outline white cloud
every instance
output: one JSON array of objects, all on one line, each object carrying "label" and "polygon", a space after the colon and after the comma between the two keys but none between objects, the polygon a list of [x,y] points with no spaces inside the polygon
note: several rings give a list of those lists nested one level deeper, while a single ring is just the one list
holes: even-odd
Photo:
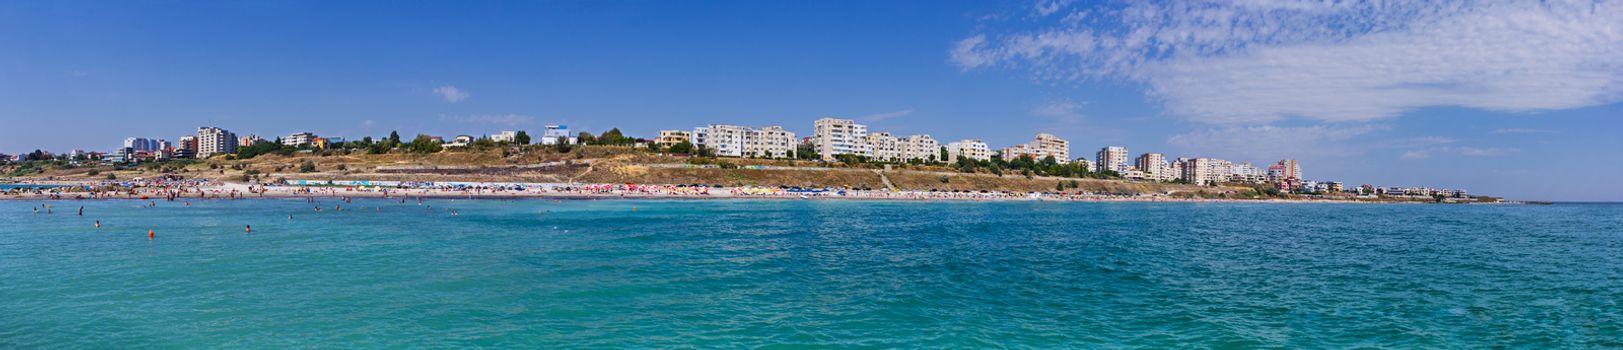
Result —
[{"label": "white cloud", "polygon": [[493,114],[489,115],[475,115],[453,116],[441,116],[441,120],[462,123],[485,124],[508,126],[515,126],[532,124],[535,122],[535,118],[529,116],[516,114]]},{"label": "white cloud", "polygon": [[1383,125],[1362,125],[1346,127],[1334,127],[1321,125],[1305,127],[1282,127],[1270,126],[1232,127],[1191,132],[1169,137],[1167,143],[1184,151],[1190,156],[1222,158],[1234,161],[1256,161],[1289,158],[1310,158],[1344,156],[1359,153],[1345,143],[1349,140],[1388,128]]},{"label": "white cloud", "polygon": [[446,102],[453,103],[458,103],[468,98],[469,94],[452,85],[446,85],[433,89],[433,93],[442,97]]},{"label": "white cloud", "polygon": [[1042,104],[1034,108],[1030,113],[1034,115],[1052,118],[1064,121],[1079,121],[1083,116],[1080,110],[1082,104],[1067,100],[1059,100]]},{"label": "white cloud", "polygon": [[1479,157],[1498,156],[1520,152],[1520,149],[1510,148],[1496,148],[1494,147],[1484,148],[1465,146],[1456,147],[1450,146],[1442,146],[1417,150],[1405,151],[1399,159],[1408,160],[1426,159],[1438,155],[1454,155],[1472,157]]},{"label": "white cloud", "polygon": [[916,110],[912,108],[901,110],[867,115],[857,118],[867,122],[876,122],[905,116],[911,114]]},{"label": "white cloud", "polygon": [[1037,6],[1037,14],[1075,10],[1066,18],[1081,18],[1074,24],[1039,17],[1043,29],[980,33],[959,41],[950,52],[951,60],[964,69],[1013,68],[1026,70],[1041,80],[1126,79],[1139,82],[1172,113],[1207,123],[1267,123],[1294,116],[1334,122],[1361,121],[1390,117],[1418,108],[1446,106],[1517,112],[1569,109],[1615,102],[1623,98],[1623,10],[1623,2],[1547,1],[1280,2],[1276,1],[1196,2],[1175,1],[1162,4],[1142,2],[1077,9],[1050,9],[1048,1]]},{"label": "white cloud", "polygon": [[1552,133],[1555,131],[1538,129],[1526,128],[1505,128],[1503,129],[1497,129],[1492,131],[1492,134],[1521,134],[1544,133]]}]

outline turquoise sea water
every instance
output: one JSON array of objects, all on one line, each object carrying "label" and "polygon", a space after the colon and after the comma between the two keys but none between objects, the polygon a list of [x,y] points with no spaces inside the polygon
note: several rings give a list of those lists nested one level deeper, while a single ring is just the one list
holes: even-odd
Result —
[{"label": "turquoise sea water", "polygon": [[425,205],[368,199],[317,213],[303,200],[215,200],[141,208],[137,201],[58,201],[53,214],[31,214],[35,202],[0,201],[0,348],[233,348],[566,347],[653,348],[684,347],[1086,347],[1480,348],[1623,348],[1623,205],[1474,206],[1444,205],[1056,203],[943,203],[830,201],[671,201],[429,200]]}]

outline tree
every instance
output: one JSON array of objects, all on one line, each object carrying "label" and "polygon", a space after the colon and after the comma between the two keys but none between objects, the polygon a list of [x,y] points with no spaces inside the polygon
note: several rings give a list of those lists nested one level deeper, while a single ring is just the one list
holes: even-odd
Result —
[{"label": "tree", "polygon": [[691,154],[694,148],[693,144],[688,141],[683,141],[672,145],[669,148],[668,152],[675,154]]},{"label": "tree", "polygon": [[596,144],[596,137],[589,133],[583,131],[578,134],[578,141],[582,144]]},{"label": "tree", "polygon": [[435,153],[443,150],[443,146],[427,135],[419,134],[413,141],[408,144],[406,148],[411,152],[416,153]]},{"label": "tree", "polygon": [[948,161],[949,157],[949,153],[948,149],[944,146],[941,146],[939,152],[939,158],[938,158],[941,162],[945,162]]},{"label": "tree", "polygon": [[531,140],[530,136],[524,131],[518,131],[514,138],[514,143],[521,145],[528,145]]},{"label": "tree", "polygon": [[306,161],[300,166],[299,171],[301,173],[306,173],[315,172],[317,169],[315,164],[311,161]]}]

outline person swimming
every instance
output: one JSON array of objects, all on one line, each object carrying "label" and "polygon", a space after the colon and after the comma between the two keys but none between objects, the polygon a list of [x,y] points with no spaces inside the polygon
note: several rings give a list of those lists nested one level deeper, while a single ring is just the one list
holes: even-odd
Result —
[{"label": "person swimming", "polygon": [[80,206],[78,210],[78,216],[83,216],[84,208],[83,206]]},{"label": "person swimming", "polygon": [[251,225],[245,225],[245,233],[251,233]]},{"label": "person swimming", "polygon": [[95,223],[95,228],[99,229],[101,226],[101,224],[99,220],[96,220]]}]

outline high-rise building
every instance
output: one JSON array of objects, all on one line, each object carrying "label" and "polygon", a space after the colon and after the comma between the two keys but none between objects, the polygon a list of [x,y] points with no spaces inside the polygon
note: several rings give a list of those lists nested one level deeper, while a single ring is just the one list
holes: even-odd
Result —
[{"label": "high-rise building", "polygon": [[237,143],[237,139],[235,134],[223,129],[216,127],[199,127],[197,131],[197,141],[198,147],[195,154],[199,158],[207,158],[217,154],[235,153]]},{"label": "high-rise building", "polygon": [[747,135],[744,152],[746,156],[773,158],[792,158],[796,149],[796,135],[780,126],[767,126],[752,131]]},{"label": "high-rise building", "polygon": [[1180,159],[1181,169],[1182,173],[1180,178],[1191,183],[1203,185],[1210,184],[1218,181],[1218,177],[1217,168],[1221,167],[1219,160],[1207,158],[1194,158],[1190,159]]},{"label": "high-rise building", "polygon": [[1166,161],[1163,154],[1158,153],[1145,153],[1136,159],[1136,166],[1138,170],[1142,171],[1146,179],[1158,181],[1166,181],[1171,180],[1177,176],[1172,173],[1172,168]]},{"label": "high-rise building", "polygon": [[134,151],[143,152],[149,152],[161,150],[158,140],[139,137],[128,137],[123,142],[123,148],[130,148]]},{"label": "high-rise building", "polygon": [[929,135],[911,135],[901,139],[902,146],[901,147],[903,151],[901,157],[903,161],[917,159],[924,162],[941,161],[940,156],[940,144]]},{"label": "high-rise building", "polygon": [[691,135],[691,141],[694,145],[704,147],[719,156],[740,157],[750,157],[787,158],[793,156],[796,143],[795,135],[780,126],[770,126],[757,129],[742,126],[721,124],[712,124],[705,127],[695,128]]},{"label": "high-rise building", "polygon": [[885,161],[898,161],[903,160],[903,145],[900,139],[887,132],[874,132],[867,135],[866,142],[872,153],[871,159]]},{"label": "high-rise building", "polygon": [[1035,135],[1033,142],[1028,145],[1038,160],[1051,156],[1055,158],[1059,163],[1066,163],[1069,159],[1069,142],[1047,133],[1039,133]]},{"label": "high-rise building", "polygon": [[1098,171],[1114,171],[1118,173],[1125,173],[1131,165],[1128,162],[1128,152],[1125,147],[1115,146],[1111,146],[1103,148],[1096,153]]},{"label": "high-rise building", "polygon": [[992,152],[988,146],[980,140],[970,139],[966,139],[949,143],[947,147],[949,157],[948,162],[956,162],[958,158],[962,157],[974,160],[990,160]]},{"label": "high-rise building", "polygon": [[848,119],[824,118],[814,121],[813,145],[817,152],[824,161],[833,161],[837,155],[850,154],[873,157],[872,149],[867,143],[867,126]]},{"label": "high-rise building", "polygon": [[1281,176],[1285,179],[1305,179],[1301,171],[1299,163],[1293,159],[1280,160],[1277,164],[1281,167]]},{"label": "high-rise building", "polygon": [[736,125],[712,124],[708,126],[696,128],[692,131],[693,142],[696,146],[706,148],[718,156],[739,157],[744,156],[746,138],[753,132],[750,128]]}]

